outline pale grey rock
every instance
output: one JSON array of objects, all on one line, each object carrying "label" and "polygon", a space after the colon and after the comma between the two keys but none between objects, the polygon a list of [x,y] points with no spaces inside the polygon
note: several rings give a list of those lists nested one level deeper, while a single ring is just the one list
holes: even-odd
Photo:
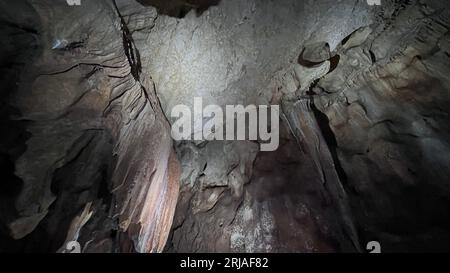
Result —
[{"label": "pale grey rock", "polygon": [[329,72],[330,68],[330,61],[326,61],[321,64],[313,67],[307,67],[300,65],[296,65],[294,66],[294,70],[296,75],[299,80],[301,90],[305,91],[309,90],[311,86],[314,82],[315,81],[321,78],[327,74]]}]

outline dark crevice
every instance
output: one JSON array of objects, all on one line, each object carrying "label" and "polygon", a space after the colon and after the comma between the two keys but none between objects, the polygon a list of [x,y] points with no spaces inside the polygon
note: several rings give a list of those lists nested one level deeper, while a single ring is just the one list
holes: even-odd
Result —
[{"label": "dark crevice", "polygon": [[140,3],[145,6],[152,6],[158,9],[158,13],[167,15],[172,17],[181,18],[185,17],[191,10],[195,10],[198,17],[209,8],[212,6],[215,6],[219,4],[221,0],[136,0]]},{"label": "dark crevice", "polygon": [[340,161],[338,157],[337,148],[337,141],[334,133],[331,128],[329,124],[329,120],[327,116],[319,110],[317,108],[315,105],[313,96],[311,94],[310,99],[310,106],[313,112],[319,127],[325,140],[331,154],[339,179],[346,185],[347,180],[347,176],[344,170],[341,165]]},{"label": "dark crevice", "polygon": [[328,74],[334,71],[338,66],[340,59],[340,55],[337,54],[329,59],[330,63],[330,68],[327,74]]},{"label": "dark crevice", "polygon": [[373,65],[374,64],[375,64],[377,60],[376,61],[376,57],[373,51],[371,50],[369,50],[370,57]]},{"label": "dark crevice", "polygon": [[140,75],[142,68],[140,59],[140,55],[138,50],[135,46],[133,38],[131,33],[119,9],[115,0],[113,0],[114,6],[119,17],[121,21],[121,26],[123,41],[123,46],[128,60],[131,68],[131,73],[135,80],[139,82]]},{"label": "dark crevice", "polygon": [[50,73],[43,73],[39,75],[44,76],[51,76],[66,73],[70,71],[75,68],[82,66],[82,65],[91,66],[102,68],[111,68],[115,69],[124,68],[121,66],[112,66],[96,63],[77,63],[77,64],[70,66],[70,67],[60,71],[48,72]]},{"label": "dark crevice", "polygon": [[360,29],[357,29],[355,30],[348,35],[341,41],[341,45],[343,46],[347,43],[354,33],[358,31]]}]

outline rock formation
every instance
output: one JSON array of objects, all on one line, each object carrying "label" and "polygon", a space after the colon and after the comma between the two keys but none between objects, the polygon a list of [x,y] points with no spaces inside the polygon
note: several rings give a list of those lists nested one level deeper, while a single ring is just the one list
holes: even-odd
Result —
[{"label": "rock formation", "polygon": [[[450,133],[448,104],[450,100],[450,3],[436,0],[386,0],[379,6],[369,6],[366,1],[229,0],[223,1],[81,0],[81,6],[69,6],[66,1],[22,0],[1,4],[0,82],[2,86],[0,160],[4,176],[0,185],[0,252],[54,252],[63,250],[67,242],[78,241],[85,252],[364,252],[368,241],[380,241],[384,252],[450,250]],[[258,141],[173,141],[170,135],[171,109],[180,103],[192,107],[193,97],[202,97],[205,104],[228,105],[280,105],[280,147],[274,152],[260,152]]]}]

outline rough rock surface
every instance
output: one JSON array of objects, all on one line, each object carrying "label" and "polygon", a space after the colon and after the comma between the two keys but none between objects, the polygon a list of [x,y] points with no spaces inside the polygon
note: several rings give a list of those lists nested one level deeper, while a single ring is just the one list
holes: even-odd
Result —
[{"label": "rough rock surface", "polygon": [[[359,1],[316,1],[312,3],[292,1],[277,1],[275,9],[270,1],[240,2],[226,1],[204,13],[200,18],[189,16],[171,25],[165,17],[155,25],[155,29],[170,28],[172,44],[165,45],[157,32],[150,34],[152,42],[157,41],[157,47],[149,52],[153,61],[149,61],[166,113],[175,104],[182,102],[188,104],[192,95],[201,97],[219,105],[240,103],[249,104],[282,103],[283,127],[289,129],[279,150],[271,154],[257,153],[249,181],[243,179],[243,195],[236,201],[234,185],[230,182],[202,190],[199,185],[210,179],[206,170],[187,162],[210,162],[207,151],[210,144],[191,150],[193,143],[178,149],[183,167],[181,193],[173,228],[173,236],[168,245],[168,251],[298,251],[302,252],[329,251],[362,251],[369,240],[382,241],[383,251],[435,251],[448,249],[450,237],[448,215],[450,207],[448,191],[448,113],[445,106],[448,102],[448,53],[449,5],[438,1],[384,1],[383,6],[369,8]],[[206,204],[209,211],[197,210],[198,204]],[[237,150],[241,155],[249,152],[241,148]],[[186,146],[190,152],[196,156],[186,156]]]},{"label": "rough rock surface", "polygon": [[[27,4],[18,1],[30,11],[25,18],[18,18],[11,14],[2,15],[8,23],[5,30],[18,31],[29,35],[37,45],[33,59],[24,60],[24,66],[16,70],[19,75],[10,102],[20,114],[11,117],[13,124],[26,124],[20,129],[26,131],[28,138],[20,145],[26,145],[25,151],[15,157],[14,179],[5,183],[23,183],[13,194],[14,205],[2,212],[2,225],[10,239],[0,247],[26,251],[57,251],[67,241],[79,240],[84,252],[138,251],[143,252],[161,251],[167,238],[178,194],[178,162],[173,151],[168,122],[161,110],[150,76],[141,71],[139,53],[133,41],[128,27],[113,1],[84,1],[81,7],[70,7],[63,1],[31,1]],[[76,221],[87,205],[90,212],[88,221]],[[4,6],[1,10],[15,10]],[[26,20],[35,20],[38,25]],[[67,232],[76,229],[80,232]]]},{"label": "rough rock surface", "polygon": [[357,223],[362,243],[375,238],[382,242],[387,251],[438,251],[448,250],[450,221],[446,216],[450,208],[449,198],[450,152],[448,117],[450,60],[448,50],[444,45],[449,42],[450,8],[447,2],[437,1],[409,1],[398,5],[385,6],[381,18],[385,23],[373,24],[371,34],[361,34],[364,30],[354,33],[341,48],[335,51],[342,57],[338,68],[319,81],[317,85],[317,93],[313,99],[318,109],[326,115],[328,124],[334,136],[331,143],[346,175],[343,181],[349,195],[354,217]]},{"label": "rough rock surface", "polygon": [[[429,251],[450,250],[450,184],[450,132],[448,112],[450,79],[450,4],[437,0],[385,0],[382,6],[368,6],[366,1],[342,0],[280,0],[170,1],[148,0],[84,1],[81,7],[68,7],[64,1],[16,1],[14,9],[0,2],[3,11],[1,33],[9,35],[0,49],[2,94],[0,126],[9,133],[2,135],[0,158],[6,179],[0,191],[1,251],[57,251],[68,241],[79,239],[85,252],[114,251],[141,251],[198,252],[307,252],[364,251],[367,241],[381,241],[383,251]],[[170,137],[171,109],[178,104],[192,106],[194,97],[202,97],[204,104],[281,105],[280,148],[273,152],[259,152],[259,143],[250,141],[172,142]],[[18,9],[25,11],[18,16],[13,11]]]}]

